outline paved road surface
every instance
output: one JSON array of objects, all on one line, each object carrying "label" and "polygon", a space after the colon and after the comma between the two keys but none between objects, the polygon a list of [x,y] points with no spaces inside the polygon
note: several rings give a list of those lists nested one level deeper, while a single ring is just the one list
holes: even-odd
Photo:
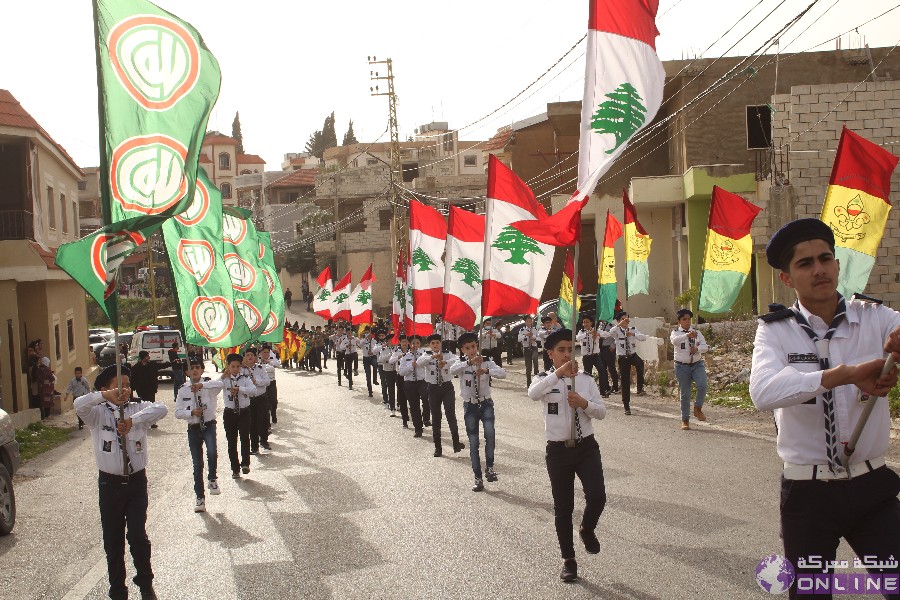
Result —
[{"label": "paved road surface", "polygon": [[[639,397],[635,416],[626,417],[613,396],[608,418],[596,426],[604,461],[609,502],[600,524],[601,554],[591,557],[578,548],[581,582],[568,586],[557,581],[560,564],[553,526],[551,497],[543,459],[543,428],[539,407],[525,396],[521,371],[495,386],[498,484],[488,484],[486,493],[473,493],[468,451],[435,459],[430,438],[415,439],[384,411],[378,398],[368,399],[361,370],[355,391],[336,386],[332,361],[330,374],[279,371],[280,417],[272,441],[273,455],[253,458],[251,474],[236,482],[229,478],[223,430],[219,428],[222,495],[207,497],[208,513],[193,514],[191,466],[183,423],[170,414],[151,435],[149,528],[157,590],[161,598],[485,598],[732,599],[764,597],[755,582],[754,569],[760,558],[780,550],[777,522],[778,462],[772,440],[704,427],[682,433],[677,418],[642,409]],[[14,534],[0,540],[0,598],[104,598],[107,583],[97,507],[96,475],[86,429],[62,446],[28,463],[16,480],[20,517]]]}]

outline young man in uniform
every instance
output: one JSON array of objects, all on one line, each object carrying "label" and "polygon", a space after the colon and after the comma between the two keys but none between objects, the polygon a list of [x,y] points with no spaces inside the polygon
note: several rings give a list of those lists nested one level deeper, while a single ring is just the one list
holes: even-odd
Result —
[{"label": "young man in uniform", "polygon": [[191,453],[193,466],[194,488],[196,498],[194,512],[205,512],[205,491],[203,477],[203,448],[205,444],[208,467],[208,485],[211,494],[216,495],[220,494],[217,478],[217,455],[216,422],[217,396],[223,385],[221,380],[215,381],[203,377],[204,367],[202,359],[194,356],[190,360],[190,378],[182,387],[176,400],[175,418],[187,420],[188,428],[187,432],[189,449]]},{"label": "young man in uniform", "polygon": [[335,351],[338,385],[341,386],[341,378],[345,368],[345,354],[343,349],[345,344],[345,331],[343,326],[338,326],[335,334],[330,337],[332,344]]},{"label": "young man in uniform", "polygon": [[506,370],[478,354],[478,342],[477,335],[473,333],[465,333],[458,338],[463,358],[455,363],[450,370],[451,375],[460,377],[460,395],[463,399],[464,417],[470,450],[470,458],[475,479],[472,491],[479,492],[484,490],[479,449],[479,421],[484,428],[486,469],[484,475],[488,482],[495,482],[499,479],[494,469],[495,433],[494,407],[490,392],[491,378],[506,378]]},{"label": "young man in uniform", "polygon": [[492,319],[488,317],[484,319],[482,326],[482,331],[480,332],[481,348],[481,355],[488,356],[497,364],[502,366],[502,352],[500,346],[501,334],[499,330],[493,327],[492,323]]},{"label": "young man in uniform", "polygon": [[245,351],[243,359],[243,372],[245,376],[249,377],[255,387],[255,392],[250,395],[250,423],[249,436],[251,448],[249,454],[268,454],[271,450],[268,441],[269,420],[270,416],[267,391],[270,381],[264,367],[257,362],[258,354],[255,348],[251,347]]},{"label": "young man in uniform", "polygon": [[[126,366],[121,368],[121,381],[117,383],[116,366],[112,365],[103,370],[95,379],[95,391],[77,398],[74,403],[75,412],[88,426],[91,432],[95,460],[99,471],[98,482],[100,517],[110,585],[109,597],[115,600],[127,598],[125,555],[125,542],[127,538],[136,571],[133,581],[140,588],[142,600],[155,600],[151,559],[151,546],[146,530],[148,499],[146,467],[148,460],[147,432],[150,426],[166,416],[168,409],[163,403],[130,402],[129,371]],[[123,404],[125,418],[120,420],[120,408]],[[123,445],[127,453],[123,457]]]},{"label": "young man in uniform", "polygon": [[[87,379],[83,377],[83,372],[82,367],[76,367],[74,370],[74,376],[67,387],[65,391],[64,399],[67,399],[69,395],[72,395],[73,400],[86,394],[90,393],[91,389]],[[84,423],[80,417],[78,417],[78,426],[79,430],[83,429]]]},{"label": "young man in uniform", "polygon": [[693,314],[689,309],[683,308],[677,312],[679,327],[672,331],[670,335],[670,340],[674,347],[675,374],[679,385],[681,406],[682,430],[689,430],[690,406],[692,391],[692,384],[696,384],[697,394],[693,411],[694,416],[700,421],[706,421],[706,417],[702,410],[707,390],[707,375],[702,354],[708,352],[709,348],[702,333],[690,325]]},{"label": "young man in uniform", "polygon": [[390,363],[390,359],[394,351],[385,338],[385,330],[379,329],[377,334],[378,342],[376,345],[378,369],[381,383],[383,404],[390,412],[390,417],[396,417],[396,363]]},{"label": "young man in uniform", "polygon": [[548,371],[552,366],[552,362],[549,355],[546,351],[546,338],[554,331],[551,327],[552,323],[552,317],[546,316],[541,319],[542,326],[538,333],[539,339],[544,349],[543,360],[544,371]]},{"label": "young man in uniform", "polygon": [[[420,347],[421,339],[417,334],[409,337],[409,350],[399,359],[397,371],[399,376],[403,377],[404,381],[405,398],[408,402],[414,429],[414,437],[422,437],[423,433],[424,417],[422,409],[422,403],[423,397],[427,403],[427,384],[425,380],[426,370],[424,366],[418,366],[417,361],[421,354]],[[430,426],[430,417],[428,426]]]},{"label": "young man in uniform", "polygon": [[[250,455],[250,443],[249,439],[250,421],[250,396],[256,394],[257,389],[249,377],[242,373],[243,356],[237,354],[230,354],[226,359],[226,368],[221,377],[224,390],[223,407],[223,425],[226,435],[230,464],[233,478],[237,479],[243,474],[249,473]],[[240,437],[241,450],[239,459],[237,445]]]},{"label": "young man in uniform", "polygon": [[174,342],[171,349],[168,352],[169,362],[172,373],[173,387],[173,394],[177,399],[178,391],[185,381],[185,360],[179,357],[179,351],[180,347],[179,343]]},{"label": "young man in uniform", "polygon": [[378,385],[378,370],[377,355],[378,341],[374,333],[369,326],[363,330],[363,338],[360,342],[361,349],[363,356],[363,366],[366,379],[367,389],[369,397],[373,397],[373,385]]},{"label": "young man in uniform", "polygon": [[409,350],[409,342],[405,335],[400,335],[398,339],[399,344],[397,348],[393,350],[387,364],[394,369],[395,375],[397,403],[401,414],[403,427],[408,429],[410,416],[408,403],[405,390],[405,379],[399,372],[399,361],[406,355]]},{"label": "young man in uniform", "polygon": [[263,345],[260,355],[260,363],[269,379],[269,383],[266,389],[265,395],[268,401],[268,406],[272,423],[277,425],[277,417],[278,395],[276,381],[276,367],[280,366],[280,362],[274,354],[272,349],[271,344],[267,343]]},{"label": "young man in uniform", "polygon": [[623,403],[626,415],[631,415],[630,404],[631,367],[634,366],[637,374],[637,388],[636,395],[644,395],[644,360],[636,353],[635,342],[646,340],[646,336],[629,323],[629,314],[624,311],[620,311],[614,316],[618,324],[609,332],[599,332],[600,336],[607,338],[611,337],[615,338]]},{"label": "young man in uniform", "polygon": [[425,352],[417,359],[416,365],[427,368],[425,378],[428,383],[428,394],[431,417],[433,439],[435,447],[434,456],[439,458],[442,454],[441,433],[442,407],[447,420],[453,444],[454,454],[460,451],[466,447],[460,441],[455,406],[455,391],[452,381],[453,376],[450,372],[450,367],[459,360],[457,356],[449,352],[442,352],[442,342],[440,334],[432,334],[428,339],[430,350]]},{"label": "young man in uniform", "polygon": [[358,375],[358,371],[356,367],[358,363],[359,350],[362,345],[362,341],[356,337],[352,328],[349,328],[346,334],[342,339],[340,348],[344,353],[344,374],[348,382],[348,389],[353,390],[353,376]]},{"label": "young man in uniform", "polygon": [[532,379],[532,374],[538,374],[538,356],[540,352],[541,342],[538,329],[534,327],[534,318],[530,315],[526,315],[524,319],[525,324],[520,330],[517,337],[519,342],[522,344],[526,371],[526,387],[530,386]]},{"label": "young man in uniform", "polygon": [[[900,557],[900,476],[885,465],[884,456],[890,445],[890,414],[886,395],[897,383],[896,367],[882,376],[885,351],[900,361],[900,314],[876,301],[843,298],[837,291],[840,266],[834,254],[834,233],[830,227],[817,219],[802,219],[788,223],[775,233],[766,248],[767,262],[779,271],[779,280],[797,294],[793,306],[761,316],[755,339],[750,382],[750,396],[759,410],[774,410],[777,429],[777,451],[783,462],[780,505],[781,531],[786,557],[795,566],[797,575],[823,573],[822,564],[833,562],[842,537],[858,556],[892,565],[883,570],[870,568],[869,572],[900,577],[896,559]],[[865,402],[876,403],[847,467],[842,461],[844,448],[860,418]],[[799,566],[798,559],[804,563],[815,556],[816,566]],[[795,585],[790,589],[791,599],[797,596]],[[830,593],[813,597],[830,598]]]},{"label": "young man in uniform", "polygon": [[[600,363],[599,368],[600,372],[599,383],[602,397],[607,398],[611,393],[619,393],[619,378],[616,363],[616,345],[615,338],[611,336],[607,338],[601,338],[599,359]],[[600,320],[597,324],[597,330],[609,333],[615,325],[607,321]],[[612,386],[609,385],[612,380]]]},{"label": "young man in uniform", "polygon": [[600,335],[594,327],[593,319],[586,315],[582,320],[583,327],[576,337],[576,341],[580,343],[583,369],[586,374],[593,377],[593,369],[595,366],[599,368],[599,356],[601,341]]},{"label": "young man in uniform", "polygon": [[574,482],[576,474],[581,481],[586,503],[579,533],[586,550],[590,554],[598,554],[601,546],[594,531],[607,502],[600,449],[593,433],[592,419],[604,419],[606,408],[593,377],[578,372],[578,363],[572,360],[572,332],[562,328],[548,335],[545,347],[554,365],[550,371],[539,374],[528,390],[529,398],[543,403],[546,439],[546,464],[554,501],[555,527],[564,564],[560,576],[565,583],[578,579],[573,536]]}]

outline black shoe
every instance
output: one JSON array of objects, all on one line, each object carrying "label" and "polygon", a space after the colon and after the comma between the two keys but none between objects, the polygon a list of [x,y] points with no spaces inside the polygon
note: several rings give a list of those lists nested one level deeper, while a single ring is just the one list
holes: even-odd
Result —
[{"label": "black shoe", "polygon": [[151,429],[157,429],[158,427],[159,426],[155,423],[154,422],[151,426]]},{"label": "black shoe", "polygon": [[476,479],[474,484],[472,488],[471,488],[473,492],[480,492],[484,490],[484,487],[482,479]]},{"label": "black shoe", "polygon": [[151,586],[149,587],[141,588],[140,590],[141,596],[141,600],[158,600],[158,597],[155,592],[154,588]]},{"label": "black shoe", "polygon": [[423,423],[424,427],[431,427],[431,423],[429,422],[425,422]]},{"label": "black shoe", "polygon": [[442,455],[442,449],[440,448],[436,448],[433,455],[435,457],[441,457]]},{"label": "black shoe", "polygon": [[379,381],[373,381],[373,385],[377,385],[375,386],[379,385]]},{"label": "black shoe", "polygon": [[417,430],[414,434],[413,438],[420,438],[423,436],[423,432],[421,430]]},{"label": "black shoe", "polygon": [[242,472],[243,474],[247,474],[251,471],[250,470],[249,466],[243,466],[242,468]]},{"label": "black shoe", "polygon": [[373,397],[373,394],[370,390],[368,393],[368,397]]},{"label": "black shoe", "polygon": [[612,393],[616,394],[620,393],[620,391],[619,387],[615,387],[611,390],[612,392]]},{"label": "black shoe", "polygon": [[606,393],[601,393],[602,398],[609,398],[609,392],[604,392]]},{"label": "black shoe", "polygon": [[530,387],[531,383],[531,380],[529,379],[527,379],[526,383],[526,387]]},{"label": "black shoe", "polygon": [[638,396],[642,396],[646,394],[645,393],[643,389],[638,389],[636,392],[637,397]]},{"label": "black shoe", "polygon": [[273,416],[272,418],[272,422],[273,424],[277,424],[277,418]]},{"label": "black shoe", "polygon": [[84,424],[83,423],[79,423],[78,428],[79,430],[83,430],[84,426]]},{"label": "black shoe", "polygon": [[263,445],[262,444],[262,448],[266,450],[271,451],[271,447],[268,443]]},{"label": "black shoe", "polygon": [[465,449],[465,445],[463,443],[459,442],[454,442],[454,453],[457,453],[464,449]]},{"label": "black shoe", "polygon": [[249,452],[250,455],[256,455],[258,452],[258,448],[254,449],[251,449]]},{"label": "black shoe", "polygon": [[585,547],[586,552],[590,554],[598,554],[600,551],[600,543],[593,530],[589,531],[585,530],[583,527],[579,529],[579,535]]},{"label": "black shoe", "polygon": [[632,415],[631,410],[626,408],[624,412],[625,415],[630,416]]},{"label": "black shoe", "polygon": [[573,582],[578,579],[577,570],[577,563],[575,559],[565,559],[563,567],[559,578],[564,582]]},{"label": "black shoe", "polygon": [[485,476],[488,482],[494,482],[498,481],[498,476],[496,472],[495,472],[492,467],[486,469]]},{"label": "black shoe", "polygon": [[350,391],[352,391],[353,390],[353,386],[351,385],[348,386]]},{"label": "black shoe", "polygon": [[408,422],[403,422],[403,428],[404,428],[408,429],[409,427],[409,426]]}]

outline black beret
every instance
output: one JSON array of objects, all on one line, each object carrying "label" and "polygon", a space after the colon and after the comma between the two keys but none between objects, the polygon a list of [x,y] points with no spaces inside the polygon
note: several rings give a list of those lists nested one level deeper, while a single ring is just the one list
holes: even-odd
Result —
[{"label": "black beret", "polygon": [[783,262],[788,251],[801,242],[817,239],[825,240],[833,248],[835,243],[834,234],[831,228],[821,220],[813,218],[806,218],[792,221],[782,226],[771,238],[766,247],[766,255],[767,261],[773,268],[785,270],[788,265]]},{"label": "black beret", "polygon": [[628,314],[625,310],[621,310],[614,314],[614,319],[618,321],[622,319],[623,317],[628,316]]},{"label": "black beret", "polygon": [[682,308],[675,314],[677,314],[677,318],[680,319],[686,315],[693,317],[693,314],[691,310],[686,308]]},{"label": "black beret", "polygon": [[433,341],[441,341],[441,335],[436,333],[428,336],[427,340],[429,343]]},{"label": "black beret", "polygon": [[469,343],[478,343],[478,337],[475,333],[467,332],[458,337],[458,345],[461,347]]},{"label": "black beret", "polygon": [[143,350],[138,353],[139,360],[141,360],[146,357],[149,357],[150,355],[151,354],[147,351]]},{"label": "black beret", "polygon": [[547,336],[544,345],[547,350],[551,350],[562,341],[567,340],[572,340],[572,332],[568,329],[558,329]]},{"label": "black beret", "polygon": [[[95,390],[99,391],[104,387],[108,387],[111,381],[115,379],[117,375],[116,370],[116,365],[110,365],[98,374],[94,383]],[[121,375],[126,376],[130,376],[130,369],[126,366],[121,366]]]}]

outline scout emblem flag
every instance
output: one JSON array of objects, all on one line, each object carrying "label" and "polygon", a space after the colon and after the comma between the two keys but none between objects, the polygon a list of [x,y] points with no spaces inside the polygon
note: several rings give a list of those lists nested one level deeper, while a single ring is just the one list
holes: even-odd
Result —
[{"label": "scout emblem flag", "polygon": [[338,321],[343,320],[349,323],[351,319],[350,304],[350,298],[352,275],[352,271],[348,271],[346,275],[336,284],[332,295],[331,314],[334,321]]},{"label": "scout emblem flag", "polygon": [[474,328],[478,315],[476,311],[479,306],[482,292],[482,267],[484,256],[484,239],[485,217],[451,205],[449,209],[449,220],[446,250],[446,264],[442,314],[444,322],[460,326],[468,332]]},{"label": "scout emblem flag", "polygon": [[284,294],[274,261],[274,254],[271,247],[271,234],[267,232],[257,231],[258,243],[258,258],[264,281],[269,298],[269,311],[266,321],[266,325],[258,339],[265,342],[277,343],[282,337],[281,331],[284,323],[285,305]]},{"label": "scout emblem flag", "polygon": [[[573,307],[576,295],[574,292],[573,283],[575,276],[574,262],[571,254],[567,250],[566,255],[564,270],[561,284],[557,314],[559,320],[566,328],[574,330],[575,328]],[[578,291],[581,292],[582,288],[582,280],[579,276],[578,283]],[[579,297],[577,309],[580,309],[581,302]]]},{"label": "scout emblem flag", "polygon": [[330,270],[330,266],[326,266],[317,278],[317,282],[320,289],[316,294],[313,301],[313,312],[327,320],[331,320],[331,310],[330,312],[331,303],[330,299],[333,292],[333,283]]},{"label": "scout emblem flag", "polygon": [[629,198],[626,190],[623,190],[624,215],[625,227],[624,231],[626,263],[626,298],[636,294],[649,294],[649,272],[648,261],[652,240],[638,220],[636,210]]},{"label": "scout emblem flag", "polygon": [[260,263],[260,247],[256,229],[251,219],[249,210],[228,206],[223,209],[223,221],[224,263],[230,277],[235,295],[235,302],[237,310],[243,317],[251,331],[251,340],[259,339],[269,328],[270,305],[271,281],[266,278]]},{"label": "scout emblem flag", "polygon": [[835,235],[835,256],[840,262],[838,292],[847,297],[864,291],[877,255],[891,206],[889,194],[891,176],[898,163],[897,156],[844,127],[839,142],[821,216],[821,220],[830,226]]},{"label": "scout emblem flag", "polygon": [[443,256],[446,242],[447,226],[442,215],[435,209],[411,199],[409,209],[410,221],[409,230],[411,255],[409,260],[412,270],[412,274],[407,283],[412,289],[417,314],[440,314],[443,302],[444,270]]},{"label": "scout emblem flag", "polygon": [[355,325],[373,324],[373,307],[371,287],[375,280],[372,270],[372,264],[370,264],[359,284],[353,291],[351,295],[351,323]]},{"label": "scout emblem flag", "polygon": [[100,169],[100,191],[104,226],[92,235],[59,248],[55,263],[77,281],[102,307],[114,329],[118,327],[115,291],[118,266],[167,219],[186,210],[194,198],[199,154],[210,111],[217,99],[221,78],[218,62],[206,47],[199,33],[188,23],[144,0],[93,0],[99,95]]},{"label": "scout emblem flag", "polygon": [[733,305],[750,271],[752,251],[752,240],[750,236],[750,228],[753,220],[762,209],[737,195],[726,191],[717,186],[713,186],[698,306],[700,310],[713,313],[727,312]]},{"label": "scout emblem flag", "polygon": [[598,290],[596,301],[597,305],[597,318],[606,321],[613,321],[617,296],[617,286],[614,244],[623,234],[622,225],[608,210],[603,245],[601,252],[599,269]]}]

